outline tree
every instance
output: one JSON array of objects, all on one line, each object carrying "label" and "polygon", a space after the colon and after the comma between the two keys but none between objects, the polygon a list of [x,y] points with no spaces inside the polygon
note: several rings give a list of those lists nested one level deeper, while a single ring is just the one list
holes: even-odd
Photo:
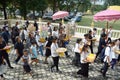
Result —
[{"label": "tree", "polygon": [[3,10],[4,14],[4,19],[7,19],[7,15],[6,8],[11,1],[12,0],[0,0],[0,4]]},{"label": "tree", "polygon": [[28,7],[28,1],[30,0],[16,0],[16,1],[18,5],[18,9],[20,10],[20,14],[25,18],[23,19],[27,19],[27,15],[26,17],[28,10],[27,5]]}]

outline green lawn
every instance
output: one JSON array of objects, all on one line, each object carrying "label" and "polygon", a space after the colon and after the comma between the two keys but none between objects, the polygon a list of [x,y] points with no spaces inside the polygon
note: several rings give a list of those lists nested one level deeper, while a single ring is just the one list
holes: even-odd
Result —
[{"label": "green lawn", "polygon": [[[93,20],[93,16],[89,15],[82,16],[82,19],[81,22],[78,22],[78,25],[82,25],[82,26],[91,26],[91,24]],[[115,24],[114,21],[111,21],[109,22],[109,27],[111,25],[113,26],[113,29],[120,30],[120,20],[118,20],[116,21]],[[94,25],[95,27],[100,27],[103,28],[103,27],[106,27],[106,21],[102,21],[102,22],[99,21],[99,22],[94,22]],[[113,24],[114,23],[114,24]]]}]

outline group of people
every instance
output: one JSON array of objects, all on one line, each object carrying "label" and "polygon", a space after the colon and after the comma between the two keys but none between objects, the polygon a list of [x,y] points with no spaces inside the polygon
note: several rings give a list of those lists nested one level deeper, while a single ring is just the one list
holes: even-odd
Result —
[{"label": "group of people", "polygon": [[[3,28],[2,27],[2,31],[0,34],[0,71],[0,75],[3,79],[4,76],[2,75],[5,73],[2,68],[4,68],[3,66],[7,65],[5,64],[7,63],[10,69],[11,69],[15,68],[11,66],[9,58],[9,54],[7,52],[4,48],[5,46],[9,45],[10,38],[14,46],[15,52],[17,56],[16,60],[13,62],[17,65],[21,58],[23,62],[23,68],[25,72],[30,74],[32,77],[32,71],[31,66],[34,62],[36,65],[40,63],[38,56],[40,52],[41,57],[42,56],[45,57],[44,63],[47,64],[48,64],[48,58],[51,56],[53,60],[53,66],[52,64],[50,69],[52,73],[53,72],[54,72],[53,68],[56,67],[56,71],[58,72],[62,72],[59,69],[58,65],[59,63],[59,55],[56,51],[59,47],[63,47],[66,48],[66,45],[69,44],[69,39],[67,40],[64,39],[67,37],[65,29],[65,27],[60,23],[58,27],[52,27],[50,23],[48,21],[47,25],[47,29],[48,35],[45,39],[45,42],[41,42],[40,39],[43,38],[39,33],[39,29],[38,25],[36,21],[34,23],[35,31],[32,31],[32,32],[27,29],[30,23],[27,21],[24,28],[20,29],[18,26],[19,23],[17,21],[15,25],[10,31],[8,26],[5,24]],[[85,34],[84,35],[84,39],[77,38],[79,39],[76,40],[75,49],[74,47],[75,56],[73,60],[73,62],[75,65],[76,66],[80,66],[81,68],[82,69],[78,70],[77,75],[81,75],[85,77],[86,78],[88,78],[89,69],[89,65],[90,63],[87,59],[87,55],[88,57],[89,53],[96,54],[96,55],[95,61],[100,60],[104,65],[101,69],[100,71],[105,78],[109,65],[113,70],[115,66],[119,61],[120,59],[120,54],[119,56],[116,52],[116,50],[120,50],[120,39],[112,40],[111,37],[112,31],[112,27],[110,27],[110,29],[106,31],[105,29],[102,29],[102,32],[100,36],[98,48],[98,52],[96,53],[94,51],[93,46],[95,41],[94,36],[95,38],[97,30],[95,27],[93,30],[89,30],[89,32]],[[68,53],[68,51],[66,51],[65,54],[66,57],[70,57]],[[89,48],[90,50],[92,52],[89,52]],[[45,54],[44,52],[43,50],[45,50]],[[30,59],[30,64],[29,62]]]},{"label": "group of people", "polygon": [[[3,66],[2,65],[6,66],[5,65],[6,62],[11,70],[12,69],[15,68],[11,66],[9,58],[9,54],[7,52],[4,48],[8,45],[13,44],[15,51],[15,55],[16,53],[17,57],[14,61],[15,64],[18,64],[21,58],[23,62],[23,68],[25,72],[30,74],[32,77],[32,74],[31,69],[32,71],[30,64],[31,66],[34,62],[36,65],[40,63],[40,60],[38,58],[39,52],[41,56],[45,57],[45,59],[43,63],[48,64],[48,57],[52,56],[53,60],[53,65],[51,66],[51,70],[53,73],[53,67],[56,66],[56,71],[59,72],[60,72],[59,67],[58,69],[59,60],[59,56],[57,52],[55,51],[60,47],[66,47],[65,44],[64,38],[66,38],[66,36],[64,28],[60,22],[60,25],[57,27],[51,27],[50,23],[48,21],[47,25],[48,35],[45,39],[45,42],[41,42],[40,39],[43,38],[39,33],[37,21],[36,23],[36,20],[34,24],[33,24],[35,28],[35,31],[29,31],[28,28],[29,27],[28,25],[30,24],[28,20],[26,23],[26,26],[23,28],[18,28],[19,24],[20,23],[16,22],[15,26],[12,27],[11,30],[9,28],[7,24],[5,22],[4,28],[3,26],[2,31],[0,37],[0,70],[5,67],[1,67]],[[4,71],[0,73],[0,76],[3,78]],[[68,57],[69,57],[67,50],[65,53],[67,58]],[[45,54],[44,52],[43,50],[45,50]],[[69,42],[69,41],[70,40],[66,41]],[[13,42],[10,42],[11,41]]]},{"label": "group of people", "polygon": [[[75,58],[73,60],[73,64],[76,66],[80,66],[81,68],[77,73],[78,76],[81,75],[87,78],[88,77],[89,69],[89,64],[92,63],[88,60],[87,59],[88,55],[91,53],[96,55],[95,60],[93,61],[97,62],[100,61],[101,63],[105,63],[104,64],[100,71],[101,72],[103,77],[105,78],[106,77],[106,73],[109,67],[114,70],[117,64],[119,63],[120,59],[120,54],[115,51],[119,51],[120,49],[120,38],[113,40],[111,38],[112,32],[112,28],[111,26],[109,30],[105,30],[105,28],[103,28],[100,36],[98,48],[98,50],[96,54],[94,50],[93,49],[94,44],[93,46],[93,44],[95,40],[94,38],[97,31],[96,27],[95,29],[94,27],[92,31],[91,29],[88,33],[84,34],[84,39],[82,39],[78,38],[76,42],[74,51],[75,53]],[[92,52],[89,52],[90,51]]]}]

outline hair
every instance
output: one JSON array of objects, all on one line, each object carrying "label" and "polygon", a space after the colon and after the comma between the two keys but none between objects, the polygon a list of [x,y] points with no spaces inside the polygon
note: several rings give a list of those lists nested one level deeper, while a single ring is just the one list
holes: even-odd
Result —
[{"label": "hair", "polygon": [[85,48],[88,48],[88,46],[89,45],[85,44],[82,49],[82,51],[85,51]]},{"label": "hair", "polygon": [[89,33],[93,32],[91,31],[93,30],[89,30]]},{"label": "hair", "polygon": [[84,34],[84,37],[88,37],[88,34]]},{"label": "hair", "polygon": [[53,37],[52,42],[55,42],[57,39],[57,37]]},{"label": "hair", "polygon": [[76,43],[80,43],[82,40],[83,39],[79,38],[76,40]]},{"label": "hair", "polygon": [[24,49],[23,52],[28,52],[28,50],[26,49]]},{"label": "hair", "polygon": [[93,28],[94,31],[97,31],[97,28]]},{"label": "hair", "polygon": [[54,27],[53,30],[54,32],[56,29],[56,27]]},{"label": "hair", "polygon": [[15,40],[18,42],[19,36],[16,36]]},{"label": "hair", "polygon": [[106,34],[102,34],[101,37],[106,37],[107,35]]}]

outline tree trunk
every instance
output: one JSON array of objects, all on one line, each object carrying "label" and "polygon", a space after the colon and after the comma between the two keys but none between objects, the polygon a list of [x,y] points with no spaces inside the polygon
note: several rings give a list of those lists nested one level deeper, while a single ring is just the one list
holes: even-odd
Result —
[{"label": "tree trunk", "polygon": [[7,7],[3,5],[3,6],[4,18],[6,21],[7,17],[6,8]]},{"label": "tree trunk", "polygon": [[56,0],[54,0],[53,5],[53,13],[55,13],[56,9]]},{"label": "tree trunk", "polygon": [[33,10],[33,19],[35,19],[35,10]]}]

